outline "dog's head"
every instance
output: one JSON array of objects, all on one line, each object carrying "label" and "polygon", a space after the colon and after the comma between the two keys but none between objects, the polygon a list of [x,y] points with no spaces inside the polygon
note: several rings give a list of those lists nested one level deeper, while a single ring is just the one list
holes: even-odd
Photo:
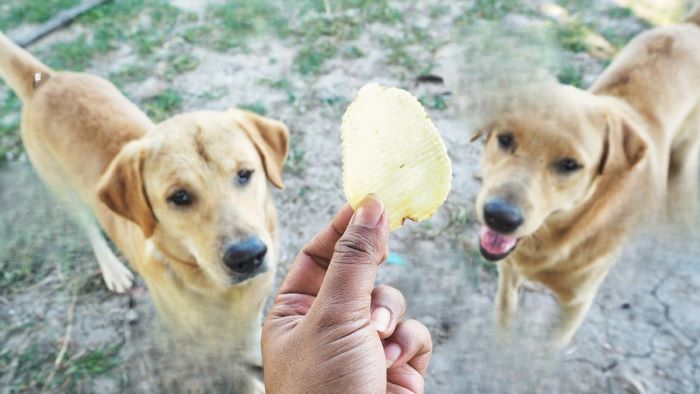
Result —
[{"label": "dog's head", "polygon": [[476,202],[477,217],[482,225],[480,236],[480,247],[483,257],[493,261],[505,258],[516,248],[519,240],[533,235],[551,218],[573,212],[592,197],[604,177],[621,177],[632,169],[646,153],[646,144],[631,125],[611,103],[575,88],[562,86],[552,86],[544,99],[535,103],[525,100],[498,114],[474,134],[473,141],[484,135],[486,139],[481,165],[483,185]]},{"label": "dog's head", "polygon": [[224,112],[197,112],[175,116],[159,124],[142,139],[127,144],[114,159],[101,181],[98,190],[99,198],[114,212],[138,225],[157,253],[171,264],[171,268],[187,285],[197,289],[226,288],[273,269],[276,225],[274,208],[269,198],[268,181],[280,189],[283,185],[281,175],[287,152],[288,130],[282,123],[245,111],[234,109]]}]

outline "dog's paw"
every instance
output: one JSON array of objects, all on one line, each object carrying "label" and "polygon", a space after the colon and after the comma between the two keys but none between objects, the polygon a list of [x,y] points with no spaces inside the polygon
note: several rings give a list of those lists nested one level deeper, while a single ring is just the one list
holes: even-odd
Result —
[{"label": "dog's paw", "polygon": [[101,259],[97,259],[101,261],[99,265],[105,284],[109,290],[118,293],[124,293],[132,287],[134,278],[133,273],[115,256],[111,256]]}]

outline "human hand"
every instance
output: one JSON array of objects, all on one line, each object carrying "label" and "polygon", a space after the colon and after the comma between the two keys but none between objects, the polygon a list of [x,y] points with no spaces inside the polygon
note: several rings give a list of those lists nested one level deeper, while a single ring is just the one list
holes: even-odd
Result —
[{"label": "human hand", "polygon": [[403,321],[406,308],[405,300],[399,291],[387,286],[373,287],[378,267],[386,257],[388,236],[387,217],[381,204],[376,198],[370,196],[364,199],[355,215],[349,205],[345,205],[337,214],[329,226],[310,241],[292,264],[263,328],[262,345],[265,384],[268,393],[423,393],[424,377],[432,350],[431,336],[423,324],[414,320]]}]

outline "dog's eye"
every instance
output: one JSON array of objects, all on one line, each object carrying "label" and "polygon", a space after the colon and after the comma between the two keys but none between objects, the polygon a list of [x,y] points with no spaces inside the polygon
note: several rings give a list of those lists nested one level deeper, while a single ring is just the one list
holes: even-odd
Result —
[{"label": "dog's eye", "polygon": [[565,175],[572,173],[583,167],[575,160],[571,158],[564,158],[554,163],[554,168],[556,172],[560,174]]},{"label": "dog's eye", "polygon": [[506,150],[512,150],[514,146],[514,138],[512,134],[510,133],[504,133],[497,136],[498,143],[501,149]]},{"label": "dog's eye", "polygon": [[244,186],[249,183],[250,180],[253,174],[253,170],[242,170],[238,171],[236,180],[237,182],[240,186]]},{"label": "dog's eye", "polygon": [[192,195],[187,191],[183,189],[179,189],[170,195],[167,200],[171,203],[179,207],[182,207],[191,205],[193,201]]}]

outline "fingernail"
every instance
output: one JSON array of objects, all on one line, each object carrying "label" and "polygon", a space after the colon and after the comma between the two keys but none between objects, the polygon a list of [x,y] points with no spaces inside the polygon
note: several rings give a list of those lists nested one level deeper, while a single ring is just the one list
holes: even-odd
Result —
[{"label": "fingernail", "polygon": [[385,357],[387,361],[387,368],[390,368],[394,363],[400,356],[401,352],[401,348],[398,344],[394,343],[390,343],[390,344],[386,346],[384,350],[385,354]]},{"label": "fingernail", "polygon": [[371,315],[371,319],[376,329],[380,332],[384,332],[388,330],[391,318],[391,313],[387,308],[383,307],[379,307],[373,311]]},{"label": "fingernail", "polygon": [[372,194],[368,194],[362,201],[358,209],[355,213],[353,224],[355,224],[367,227],[375,227],[379,222],[384,212],[384,208],[381,202]]}]

